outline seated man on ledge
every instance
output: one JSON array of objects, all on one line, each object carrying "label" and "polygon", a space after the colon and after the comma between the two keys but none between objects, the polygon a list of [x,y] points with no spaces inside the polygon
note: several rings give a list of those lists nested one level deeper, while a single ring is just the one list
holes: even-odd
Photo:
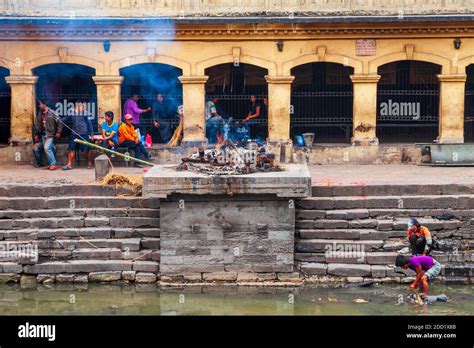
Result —
[{"label": "seated man on ledge", "polygon": [[[101,140],[102,144],[101,145],[115,151],[119,144],[118,135],[119,126],[117,122],[114,121],[114,115],[112,111],[106,111],[105,114],[105,121],[101,125],[102,136]],[[111,153],[111,157],[115,157],[115,155]]]},{"label": "seated man on ledge", "polygon": [[[154,160],[155,158],[149,156],[145,148],[141,142],[138,136],[132,123],[133,119],[131,115],[127,114],[124,118],[126,123],[122,123],[118,131],[118,138],[120,146],[127,148],[129,150],[133,150],[135,158],[140,159],[143,153],[145,160]],[[138,163],[134,163],[134,166],[141,168],[144,167]]]},{"label": "seated man on ledge", "polygon": [[410,285],[409,289],[414,292],[418,288],[422,291],[424,295],[428,296],[429,292],[429,287],[428,280],[432,280],[440,274],[442,265],[431,256],[414,256],[398,255],[395,262],[395,265],[404,269],[410,268],[416,272],[416,276],[414,282]]}]

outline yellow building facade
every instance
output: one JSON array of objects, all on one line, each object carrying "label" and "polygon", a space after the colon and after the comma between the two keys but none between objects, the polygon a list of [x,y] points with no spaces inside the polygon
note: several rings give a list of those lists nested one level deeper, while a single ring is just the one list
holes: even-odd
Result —
[{"label": "yellow building facade", "polygon": [[400,0],[372,1],[317,1],[295,0],[287,1],[179,0],[133,1],[38,1],[28,0],[13,2],[0,0],[0,67],[4,70],[10,98],[9,123],[10,130],[9,143],[13,145],[31,144],[33,119],[36,112],[36,88],[38,80],[34,69],[51,64],[78,64],[93,69],[99,119],[109,109],[119,118],[122,112],[121,90],[123,81],[121,69],[139,64],[158,63],[179,69],[184,111],[184,144],[195,145],[206,141],[205,118],[206,84],[210,80],[205,70],[222,64],[252,65],[262,69],[268,90],[268,141],[289,141],[293,114],[292,91],[295,81],[294,69],[306,64],[333,63],[350,69],[352,126],[350,130],[350,145],[378,145],[378,93],[381,81],[381,67],[394,62],[413,61],[432,64],[437,70],[434,76],[439,87],[435,106],[438,111],[436,140],[441,143],[461,143],[465,141],[467,68],[474,63],[474,23],[468,18],[474,7],[474,1],[404,1]]}]

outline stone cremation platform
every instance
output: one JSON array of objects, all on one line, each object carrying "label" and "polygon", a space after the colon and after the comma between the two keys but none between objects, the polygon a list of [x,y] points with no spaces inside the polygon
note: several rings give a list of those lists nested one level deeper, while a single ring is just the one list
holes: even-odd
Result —
[{"label": "stone cremation platform", "polygon": [[230,277],[236,277],[237,272],[293,272],[294,256],[295,198],[309,197],[311,193],[311,179],[307,165],[292,164],[284,166],[284,172],[265,172],[243,175],[213,176],[187,171],[177,171],[174,166],[155,166],[144,176],[143,191],[144,196],[163,198],[160,203],[160,235],[161,251],[160,270],[162,274],[176,274],[225,272]]},{"label": "stone cremation platform", "polygon": [[279,197],[307,197],[311,195],[311,177],[307,165],[303,164],[287,164],[281,166],[284,171],[274,172],[259,172],[242,175],[231,175],[211,176],[201,173],[190,171],[176,171],[176,165],[159,165],[152,167],[144,177],[143,188],[143,195],[148,197],[165,198],[174,194],[207,195],[233,195],[252,194],[256,195],[267,194],[275,195]]}]

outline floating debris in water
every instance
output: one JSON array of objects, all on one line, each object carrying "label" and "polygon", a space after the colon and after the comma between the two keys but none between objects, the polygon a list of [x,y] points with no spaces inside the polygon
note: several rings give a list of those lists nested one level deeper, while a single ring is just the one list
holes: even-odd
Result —
[{"label": "floating debris in water", "polygon": [[352,301],[359,304],[363,303],[367,303],[370,301],[360,298],[356,299],[355,299]]}]

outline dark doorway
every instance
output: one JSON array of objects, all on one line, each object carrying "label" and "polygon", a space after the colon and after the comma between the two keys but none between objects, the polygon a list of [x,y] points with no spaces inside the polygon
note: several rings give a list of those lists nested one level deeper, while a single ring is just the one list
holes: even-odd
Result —
[{"label": "dark doorway", "polygon": [[470,143],[474,142],[474,65],[469,65],[466,69],[467,78],[466,82],[465,93],[465,106],[464,110],[465,114],[464,135],[464,141]]},{"label": "dark doorway", "polygon": [[432,142],[438,136],[439,102],[439,82],[437,76],[441,71],[441,67],[436,64],[418,61],[398,61],[379,66],[378,73],[381,77],[378,84],[377,101],[377,137],[381,143],[409,143]]},{"label": "dark doorway", "polygon": [[[182,104],[182,85],[178,78],[182,73],[181,69],[166,64],[154,63],[143,63],[134,65],[120,69],[120,73],[124,78],[121,89],[122,99],[122,108],[127,100],[137,94],[139,98],[137,103],[140,109],[152,108],[156,105],[157,95],[161,94],[163,98],[163,106],[165,117],[161,119],[172,124],[172,130],[176,127],[179,122],[177,114],[178,106]],[[148,133],[152,135],[154,144],[163,142],[157,129],[153,127],[153,109],[148,112],[141,114],[139,127],[142,134]]]},{"label": "dark doorway", "polygon": [[10,131],[11,121],[11,92],[10,85],[6,82],[5,78],[10,75],[9,69],[4,68],[0,66],[0,146],[4,144],[8,144],[9,139],[11,135]]},{"label": "dark doorway", "polygon": [[260,116],[252,120],[248,124],[251,137],[264,141],[268,135],[268,118],[266,100],[267,102],[268,88],[267,83],[264,76],[268,74],[268,70],[254,65],[241,63],[228,63],[210,67],[205,70],[205,75],[209,76],[206,86],[206,102],[214,98],[218,98],[216,105],[218,114],[228,121],[232,118],[232,123],[239,122],[248,116],[251,105],[250,99],[253,94],[256,98],[256,105],[260,105]]},{"label": "dark doorway", "polygon": [[[84,65],[65,63],[55,63],[38,67],[33,70],[33,74],[39,77],[36,86],[36,97],[46,103],[50,109],[54,111],[61,117],[66,116],[72,109],[77,102],[86,103],[86,109],[90,115],[91,121],[95,132],[97,132],[98,126],[97,91],[96,86],[92,78],[95,74],[95,69]],[[71,133],[67,126],[63,131],[62,138],[67,138]]]},{"label": "dark doorway", "polygon": [[292,87],[291,103],[292,107],[290,111],[291,123],[291,136],[294,141],[296,136],[306,132],[315,133],[315,143],[349,143],[352,136],[353,96],[352,82],[349,76],[353,74],[353,68],[335,63],[318,63],[305,64],[292,69],[291,73],[295,78]]}]

